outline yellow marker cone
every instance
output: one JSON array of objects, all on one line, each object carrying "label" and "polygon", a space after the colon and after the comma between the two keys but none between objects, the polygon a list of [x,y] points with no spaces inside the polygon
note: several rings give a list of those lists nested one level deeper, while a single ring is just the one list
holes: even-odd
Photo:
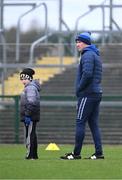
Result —
[{"label": "yellow marker cone", "polygon": [[45,150],[55,151],[56,150],[60,150],[58,146],[54,143],[50,143],[46,148]]}]

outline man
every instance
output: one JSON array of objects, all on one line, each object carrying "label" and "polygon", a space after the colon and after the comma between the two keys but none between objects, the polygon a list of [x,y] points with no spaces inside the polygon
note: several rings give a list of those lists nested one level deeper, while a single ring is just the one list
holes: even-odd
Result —
[{"label": "man", "polygon": [[76,127],[75,144],[74,150],[72,153],[68,153],[63,156],[59,157],[62,159],[70,160],[70,159],[74,160],[75,159],[81,159],[81,152],[84,138],[85,134],[85,130],[86,122],[88,122],[88,124],[92,133],[93,138],[95,146],[95,153],[86,159],[104,159],[103,151],[102,148],[101,137],[98,125],[99,110],[99,106],[101,101],[102,95],[101,81],[102,77],[102,65],[100,57],[99,50],[94,46],[96,45],[91,45],[91,34],[87,32],[83,33],[82,33],[76,37],[76,45],[79,52],[80,50],[81,56],[80,61],[78,69],[76,84],[76,95],[78,100],[77,109]]}]

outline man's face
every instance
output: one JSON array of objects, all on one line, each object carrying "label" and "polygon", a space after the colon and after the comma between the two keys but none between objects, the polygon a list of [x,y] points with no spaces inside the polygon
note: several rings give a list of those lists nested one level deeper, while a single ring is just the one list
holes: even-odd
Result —
[{"label": "man's face", "polygon": [[78,50],[78,51],[82,51],[86,46],[83,42],[79,41],[76,41],[76,46]]}]

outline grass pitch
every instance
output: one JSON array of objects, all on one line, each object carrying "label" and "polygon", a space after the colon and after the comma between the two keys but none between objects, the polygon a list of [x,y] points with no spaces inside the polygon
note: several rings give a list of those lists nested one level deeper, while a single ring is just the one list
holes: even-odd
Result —
[{"label": "grass pitch", "polygon": [[0,179],[55,179],[122,179],[122,146],[104,146],[104,151],[105,159],[103,160],[89,160],[83,159],[83,158],[88,156],[92,154],[94,150],[93,146],[89,145],[90,146],[84,145],[83,147],[82,154],[82,158],[81,160],[60,160],[60,156],[65,154],[67,152],[71,152],[73,148],[73,146],[69,145],[61,145],[59,151],[47,151],[45,150],[46,146],[42,145],[44,146],[39,145],[38,151],[39,155],[39,160],[26,160],[24,159],[25,153],[25,149],[24,145],[0,145]]}]

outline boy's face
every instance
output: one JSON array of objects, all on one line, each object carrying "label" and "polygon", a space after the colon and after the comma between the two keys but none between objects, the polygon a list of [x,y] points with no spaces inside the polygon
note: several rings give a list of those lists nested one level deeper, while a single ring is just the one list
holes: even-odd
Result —
[{"label": "boy's face", "polygon": [[30,84],[30,80],[26,79],[22,79],[24,80],[20,80],[24,86],[28,84],[29,82]]}]

